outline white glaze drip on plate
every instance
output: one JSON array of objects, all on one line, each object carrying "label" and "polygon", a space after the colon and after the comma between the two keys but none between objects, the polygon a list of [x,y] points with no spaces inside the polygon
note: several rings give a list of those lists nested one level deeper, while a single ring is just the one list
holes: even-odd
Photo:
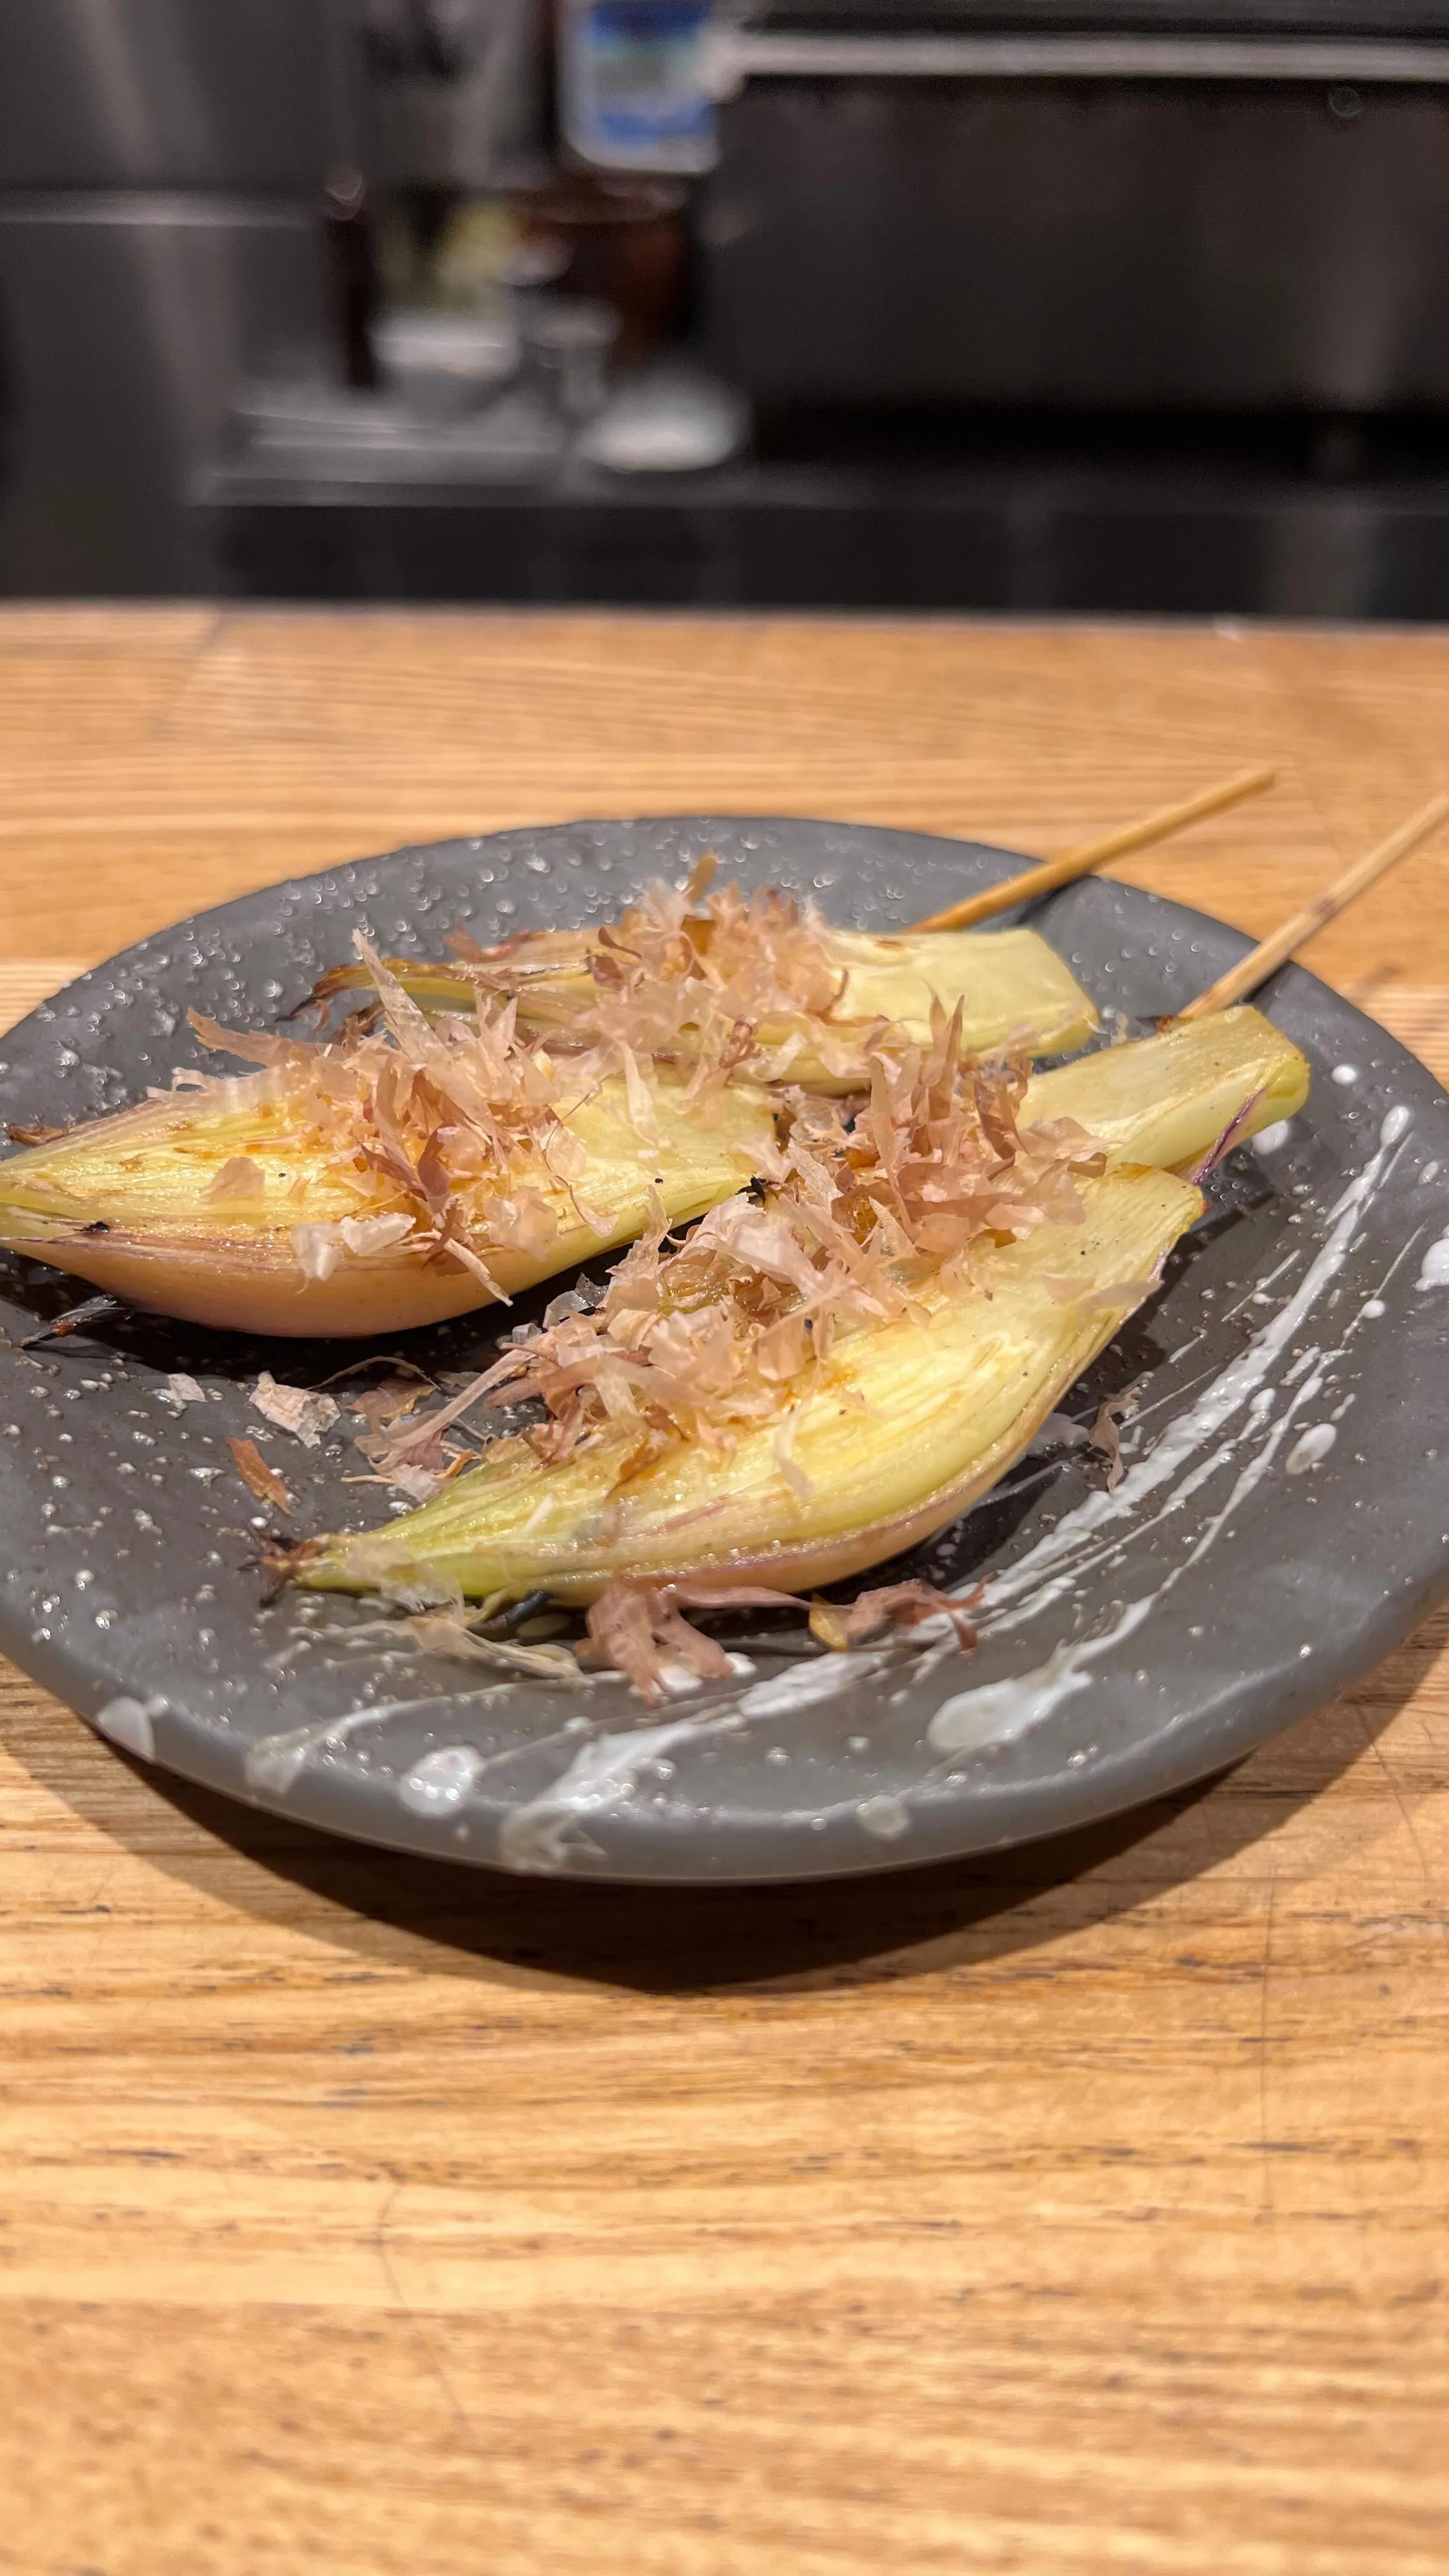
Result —
[{"label": "white glaze drip on plate", "polygon": [[453,1695],[434,1692],[424,1696],[356,1707],[339,1715],[300,1728],[263,1737],[248,1748],[244,1767],[247,1786],[277,1794],[290,1789],[314,1751],[336,1747],[360,1729],[442,1704],[450,1710],[466,1705],[478,1705],[499,1696],[498,1685]]},{"label": "white glaze drip on plate", "polygon": [[398,1782],[397,1793],[401,1803],[414,1813],[429,1816],[454,1812],[465,1802],[485,1766],[485,1757],[475,1748],[464,1744],[440,1747],[424,1755]]},{"label": "white glaze drip on plate", "polygon": [[752,1686],[736,1703],[741,1716],[748,1718],[782,1716],[830,1697],[879,1668],[881,1657],[834,1653],[815,1662],[807,1662],[774,1675]]},{"label": "white glaze drip on plate", "polygon": [[[1061,1595],[1065,1579],[1076,1579],[1102,1533],[1133,1520],[1144,1502],[1175,1480],[1209,1442],[1220,1442],[1207,1471],[1226,1461],[1237,1441],[1267,1411],[1271,1396],[1224,1442],[1221,1437],[1264,1387],[1274,1365],[1342,1269],[1364,1213],[1381,1182],[1391,1153],[1406,1131],[1392,1110],[1384,1121],[1377,1149],[1330,1209],[1328,1235],[1296,1289],[1238,1357],[1210,1383],[1196,1402],[1169,1424],[1151,1450],[1132,1464],[1115,1491],[1098,1491],[1062,1520],[1015,1564],[989,1581],[984,1625],[990,1629],[1031,1617]],[[1205,1478],[1200,1468],[1173,1496],[1176,1509]],[[1000,1615],[1018,1601],[1023,1605],[1010,1620]]]},{"label": "white glaze drip on plate", "polygon": [[1420,1291],[1449,1286],[1449,1231],[1426,1248],[1416,1285]]},{"label": "white glaze drip on plate", "polygon": [[548,1872],[563,1867],[574,1852],[595,1850],[585,1830],[586,1821],[624,1805],[633,1792],[641,1769],[678,1746],[740,1723],[733,1707],[710,1718],[686,1718],[625,1733],[604,1733],[583,1746],[560,1776],[535,1797],[515,1807],[501,1822],[497,1853],[502,1865],[521,1872]]},{"label": "white glaze drip on plate", "polygon": [[94,1725],[112,1743],[147,1761],[155,1759],[154,1718],[165,1711],[167,1703],[161,1698],[150,1698],[143,1702],[129,1695],[120,1695],[107,1702],[96,1714]]},{"label": "white glaze drip on plate", "polygon": [[937,1750],[956,1753],[1007,1743],[1036,1725],[1071,1696],[1089,1685],[1088,1665],[1132,1633],[1149,1614],[1156,1596],[1152,1594],[1127,1605],[1112,1626],[1096,1637],[1060,1644],[1042,1665],[1030,1672],[958,1693],[943,1703],[928,1723],[928,1740]]},{"label": "white glaze drip on plate", "polygon": [[1308,1426],[1300,1435],[1285,1459],[1285,1472],[1290,1476],[1300,1476],[1316,1466],[1332,1449],[1337,1437],[1336,1429],[1330,1421]]},{"label": "white glaze drip on plate", "polygon": [[[1339,1271],[1410,1116],[1396,1108],[1382,1122],[1378,1148],[1329,1210],[1329,1233],[1297,1289],[1247,1348],[1129,1469],[1115,1493],[1096,1493],[990,1584],[988,1628],[1010,1628],[1055,1602],[1095,1563],[1181,1509],[1249,1437],[1267,1433],[1196,1543],[1153,1593],[1127,1604],[1099,1635],[1061,1644],[1043,1665],[1026,1674],[958,1693],[937,1711],[928,1733],[937,1750],[958,1754],[1023,1735],[1090,1682],[1092,1663],[1128,1637],[1216,1537],[1273,1463],[1293,1418],[1320,1390],[1328,1361],[1309,1348],[1276,1385],[1268,1374]],[[685,1718],[590,1738],[554,1783],[513,1809],[500,1828],[498,1858],[512,1869],[547,1872],[567,1866],[571,1856],[592,1850],[585,1823],[628,1804],[647,1765],[673,1750],[759,1719],[813,1707],[849,1688],[886,1660],[880,1656],[833,1656],[779,1673]],[[312,1751],[344,1740],[354,1730],[434,1703],[404,1700],[350,1711],[340,1718],[264,1740],[248,1756],[248,1781],[276,1792],[289,1788]],[[494,1767],[468,1747],[452,1746],[422,1757],[399,1785],[401,1801],[423,1815],[449,1811],[466,1802],[482,1770]],[[883,1841],[909,1830],[909,1796],[932,1793],[939,1779],[928,1776],[911,1792],[867,1798],[854,1804],[863,1831]],[[1331,1425],[1303,1434],[1291,1457],[1332,1445]],[[1171,1484],[1175,1488],[1160,1510],[1133,1528],[1140,1506]],[[917,1680],[955,1650],[949,1635],[917,1670]],[[1281,1392],[1298,1384],[1277,1422],[1270,1420]],[[1383,1311],[1382,1299],[1369,1299],[1354,1322]],[[494,1686],[479,1697],[512,1696],[510,1685]],[[1274,1281],[1299,1257],[1295,1251],[1268,1278]]]}]

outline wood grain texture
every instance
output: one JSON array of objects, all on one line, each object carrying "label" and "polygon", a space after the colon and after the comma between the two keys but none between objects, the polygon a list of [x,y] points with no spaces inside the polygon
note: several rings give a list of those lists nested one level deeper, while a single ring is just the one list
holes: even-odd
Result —
[{"label": "wood grain texture", "polygon": [[[274,2576],[311,2562],[332,2576],[864,2576],[885,2567],[978,2576],[1426,2576],[1449,2567],[1449,2083],[1449,1625],[1442,1618],[1355,1692],[1213,1786],[1060,1845],[838,1889],[674,1898],[485,1880],[338,1845],[144,1777],[13,1672],[0,1685],[0,2565],[11,2576]],[[1060,847],[1255,759],[1279,763],[1282,789],[1122,871],[1262,931],[1445,781],[1449,637],[1012,626],[34,609],[0,612],[0,1014],[167,919],[278,875],[417,836],[582,813],[706,808],[823,812]],[[1429,849],[1320,943],[1311,960],[1449,1074],[1449,859]]]}]

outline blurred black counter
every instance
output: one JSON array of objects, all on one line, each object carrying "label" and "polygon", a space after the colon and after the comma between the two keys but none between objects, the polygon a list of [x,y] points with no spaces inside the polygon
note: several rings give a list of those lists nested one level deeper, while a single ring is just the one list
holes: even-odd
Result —
[{"label": "blurred black counter", "polygon": [[394,437],[384,454],[323,432],[277,440],[242,426],[196,488],[193,501],[225,586],[250,597],[768,608],[1221,614],[1398,621],[1449,620],[1449,421],[1262,420],[799,413],[761,421],[753,454],[708,474],[619,476],[583,464],[560,447],[502,460],[460,428]]}]

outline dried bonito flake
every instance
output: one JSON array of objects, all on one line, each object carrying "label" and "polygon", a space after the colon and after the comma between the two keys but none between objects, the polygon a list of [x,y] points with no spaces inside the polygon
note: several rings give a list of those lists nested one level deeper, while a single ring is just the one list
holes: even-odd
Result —
[{"label": "dried bonito flake", "polygon": [[311,1391],[277,1381],[269,1371],[262,1371],[248,1398],[250,1405],[270,1423],[292,1435],[309,1448],[319,1447],[322,1434],[336,1422],[340,1413],[336,1400],[324,1392]]},{"label": "dried bonito flake", "polygon": [[[974,1248],[970,1275],[922,1265],[905,1284],[885,1266],[900,1303],[850,1283],[876,1310],[829,1317],[829,1349],[783,1385],[762,1381],[752,1366],[749,1311],[801,1293],[770,1269],[724,1257],[696,1306],[670,1302],[684,1282],[673,1260],[716,1263],[709,1250],[669,1255],[653,1243],[620,1267],[641,1304],[619,1306],[623,1337],[595,1332],[582,1352],[564,1340],[598,1319],[571,1318],[537,1350],[525,1344],[499,1362],[510,1398],[532,1380],[544,1404],[536,1424],[495,1440],[448,1489],[389,1529],[316,1541],[293,1569],[303,1585],[369,1591],[401,1552],[453,1578],[471,1598],[543,1591],[586,1606],[619,1577],[650,1583],[749,1584],[786,1592],[837,1583],[930,1537],[992,1485],[1110,1336],[1123,1310],[1103,1306],[1096,1292],[1113,1279],[1150,1276],[1203,1205],[1197,1191],[1168,1174],[1130,1168],[1082,1181],[1082,1217]],[[792,1411],[798,1484],[783,1474],[775,1439]],[[1078,1302],[1060,1304],[1044,1283],[1072,1259]],[[709,1326],[683,1367],[671,1336]]]},{"label": "dried bonito flake", "polygon": [[[540,1400],[549,1418],[527,1435],[538,1456],[560,1463],[608,1426],[630,1433],[633,1471],[681,1434],[722,1450],[744,1425],[777,1420],[775,1456],[787,1483],[803,1497],[809,1483],[793,1452],[791,1413],[779,1422],[783,1398],[821,1375],[841,1334],[913,1311],[918,1275],[969,1276],[972,1247],[1018,1240],[1044,1224],[1074,1225],[1082,1214],[1078,1182],[1102,1170],[1103,1152],[1070,1118],[1023,1130],[1015,1118],[1026,1080],[1020,1067],[982,1068],[962,1058],[960,1015],[937,1011],[930,1048],[873,1061],[871,1098],[849,1125],[830,1106],[798,1100],[787,1141],[768,1157],[770,1185],[762,1201],[740,1194],[708,1213],[682,1247],[670,1248],[664,1211],[616,1269],[601,1301],[518,1340],[450,1409],[454,1419],[474,1402]],[[414,1422],[396,1436],[396,1456],[418,1449],[426,1426]]]},{"label": "dried bonito flake", "polygon": [[283,1511],[291,1508],[292,1497],[284,1481],[262,1456],[255,1443],[249,1439],[230,1438],[228,1447],[238,1472],[252,1494],[259,1500],[270,1503]]},{"label": "dried bonito flake", "polygon": [[[861,1083],[876,1036],[889,1028],[907,1045],[925,1041],[933,999],[961,1007],[967,1045],[976,1053],[1012,1044],[1032,1053],[1060,1052],[1081,1043],[1098,1025],[1095,1007],[1060,958],[1032,931],[876,934],[835,928],[814,905],[778,888],[711,887],[718,861],[707,854],[679,887],[655,879],[617,921],[592,930],[522,932],[488,947],[455,933],[448,964],[391,958],[386,965],[429,1012],[516,1005],[521,1021],[560,1045],[601,1049],[618,1070],[656,1056],[692,1066],[698,1088],[737,1077],[841,1091]],[[359,988],[361,971],[349,966],[321,978],[315,997],[324,1004]]]},{"label": "dried bonito flake", "polygon": [[652,1584],[621,1578],[607,1584],[587,1612],[587,1627],[592,1660],[625,1674],[642,1697],[654,1702],[682,1686],[733,1679],[737,1665],[726,1647],[694,1626],[683,1614],[686,1607],[718,1613],[751,1608],[799,1610],[802,1605],[794,1594],[769,1588],[721,1581],[701,1586],[685,1582]]},{"label": "dried bonito flake", "polygon": [[[609,1583],[587,1612],[587,1631],[598,1659],[625,1673],[643,1699],[656,1702],[687,1682],[718,1682],[733,1679],[737,1666],[727,1647],[686,1620],[684,1610],[718,1614],[746,1609],[801,1610],[807,1607],[796,1594],[747,1584],[674,1582],[650,1585],[624,1577]],[[953,1600],[925,1582],[916,1580],[861,1593],[853,1604],[810,1604],[810,1632],[831,1651],[847,1652],[895,1626],[908,1630],[926,1620],[940,1621],[963,1650],[977,1642],[968,1604]]]},{"label": "dried bonito flake", "polygon": [[196,1404],[204,1405],[207,1401],[206,1389],[192,1376],[183,1372],[170,1372],[163,1390],[159,1390],[159,1399],[179,1417],[187,1405]]},{"label": "dried bonito flake", "polygon": [[820,1601],[811,1604],[809,1624],[812,1635],[834,1651],[847,1651],[878,1636],[894,1625],[908,1631],[929,1621],[945,1624],[961,1648],[973,1647],[978,1640],[970,1613],[983,1587],[978,1587],[967,1600],[957,1599],[922,1579],[911,1579],[865,1591],[847,1606]]}]

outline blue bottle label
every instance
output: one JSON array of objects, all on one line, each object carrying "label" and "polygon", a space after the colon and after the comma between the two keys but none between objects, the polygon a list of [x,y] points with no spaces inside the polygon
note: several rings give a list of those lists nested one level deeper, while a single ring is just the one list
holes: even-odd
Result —
[{"label": "blue bottle label", "polygon": [[566,140],[578,157],[604,167],[692,172],[711,168],[717,155],[714,100],[708,78],[711,0],[568,0],[561,31],[561,88]]}]

